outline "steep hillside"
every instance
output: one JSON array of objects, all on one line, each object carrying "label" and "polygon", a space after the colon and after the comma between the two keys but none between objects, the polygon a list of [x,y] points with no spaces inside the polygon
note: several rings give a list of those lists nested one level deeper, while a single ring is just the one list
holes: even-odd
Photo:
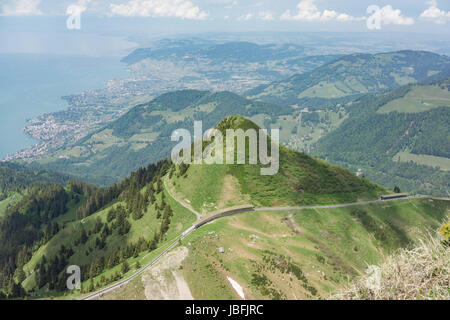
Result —
[{"label": "steep hillside", "polygon": [[409,85],[387,94],[363,98],[351,106],[350,116],[336,130],[319,140],[316,146],[315,154],[332,162],[356,170],[361,167],[365,175],[374,181],[391,188],[397,185],[406,191],[447,196],[450,178],[449,172],[450,168],[450,101],[449,80],[441,80],[428,85]]},{"label": "steep hillside", "polygon": [[122,182],[107,189],[101,189],[79,182],[71,182],[64,188],[56,184],[37,184],[29,187],[21,200],[6,210],[4,217],[0,221],[0,238],[3,244],[0,249],[0,297],[6,294],[9,298],[29,296],[41,297],[56,296],[62,298],[67,291],[66,284],[66,268],[70,265],[80,265],[84,291],[75,293],[80,295],[120,279],[151,260],[169,243],[195,221],[195,216],[169,197],[163,187],[161,178],[170,166],[168,160],[140,169]]},{"label": "steep hillside", "polygon": [[220,219],[197,230],[182,241],[182,245],[139,278],[121,289],[105,295],[102,299],[157,299],[164,296],[179,297],[180,292],[188,292],[187,296],[196,299],[243,299],[233,287],[242,288],[245,299],[327,299],[341,289],[346,287],[349,282],[365,274],[369,266],[381,263],[386,257],[400,248],[410,247],[427,231],[435,230],[448,216],[449,202],[418,199],[361,206],[351,208],[253,212],[244,213]]},{"label": "steep hillside", "polygon": [[379,272],[379,283],[374,283],[367,274],[354,282],[350,284],[348,288],[339,292],[332,298],[346,300],[450,300],[449,280],[450,266],[448,262],[450,261],[450,251],[448,248],[450,237],[450,232],[445,233],[444,229],[450,231],[450,223],[446,223],[440,228],[440,232],[422,237],[421,241],[414,247],[400,250],[393,255],[386,258],[378,268]]},{"label": "steep hillside", "polygon": [[299,105],[303,107],[321,108],[333,107],[337,104],[347,102],[363,94],[387,91],[411,83],[421,82],[431,77],[438,77],[441,72],[448,73],[450,62],[450,58],[432,53],[419,51],[400,51],[391,53],[369,54],[354,54],[343,57],[322,66],[308,73],[293,76],[285,80],[262,86],[249,91],[245,94],[248,98],[286,105]]},{"label": "steep hillside", "polygon": [[[191,164],[187,170],[185,166],[181,166],[173,172],[167,184],[172,187],[175,193],[183,195],[182,199],[191,204],[193,208],[200,212],[207,212],[240,204],[251,203],[257,206],[276,206],[341,203],[360,200],[375,199],[382,193],[387,191],[381,187],[371,184],[368,180],[359,178],[353,173],[296,151],[280,146],[279,157],[279,171],[274,175],[261,175],[260,168],[268,166],[246,164],[222,165],[218,164],[210,165],[201,165]],[[259,129],[259,127],[250,121],[240,116],[229,116],[220,122],[216,127],[224,133],[228,129]],[[200,187],[192,188],[192,186],[206,186],[207,188]],[[247,158],[248,156],[248,142],[247,144]]]},{"label": "steep hillside", "polygon": [[[410,200],[349,208],[281,211],[249,212],[218,220],[204,227],[184,240],[183,244],[189,249],[189,256],[181,263],[183,275],[195,299],[241,299],[227,278],[232,279],[242,287],[246,299],[326,299],[338,290],[347,285],[348,281],[364,274],[369,266],[378,264],[397,249],[407,247],[415,242],[425,231],[435,230],[448,216],[449,203],[426,200]],[[223,253],[218,249],[223,247]]]}]

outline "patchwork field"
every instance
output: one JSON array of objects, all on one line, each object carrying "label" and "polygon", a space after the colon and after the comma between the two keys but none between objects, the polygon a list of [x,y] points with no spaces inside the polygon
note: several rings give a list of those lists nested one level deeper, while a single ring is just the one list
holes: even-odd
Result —
[{"label": "patchwork field", "polygon": [[450,171],[450,159],[444,157],[440,157],[428,155],[418,155],[414,154],[404,151],[403,151],[396,154],[393,158],[394,161],[408,162],[411,161],[417,164],[425,165],[433,167],[439,167],[443,171]]},{"label": "patchwork field", "polygon": [[403,97],[392,101],[381,107],[377,112],[381,114],[395,111],[401,113],[416,113],[425,111],[442,106],[450,107],[450,91],[446,88],[443,89],[439,86],[435,85],[433,86],[415,86]]}]

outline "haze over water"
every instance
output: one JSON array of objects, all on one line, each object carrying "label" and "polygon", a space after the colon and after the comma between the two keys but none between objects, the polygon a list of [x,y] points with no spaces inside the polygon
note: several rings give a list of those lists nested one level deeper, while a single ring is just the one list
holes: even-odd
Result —
[{"label": "haze over water", "polygon": [[80,93],[86,90],[103,88],[107,80],[124,78],[129,75],[124,64],[119,60],[134,48],[135,44],[127,41],[122,38],[78,31],[65,30],[64,20],[60,18],[58,26],[63,25],[57,31],[45,29],[33,31],[31,27],[26,28],[16,20],[0,17],[0,88],[0,159],[8,155],[30,146],[37,142],[23,134],[23,129],[26,124],[26,120],[46,113],[63,110],[69,106],[61,97],[67,95]]}]

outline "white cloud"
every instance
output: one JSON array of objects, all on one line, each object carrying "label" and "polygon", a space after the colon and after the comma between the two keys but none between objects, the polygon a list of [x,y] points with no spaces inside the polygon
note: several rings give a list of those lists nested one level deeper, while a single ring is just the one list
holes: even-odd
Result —
[{"label": "white cloud", "polygon": [[271,12],[267,11],[263,11],[259,12],[259,15],[260,19],[267,21],[273,21],[274,19],[273,14]]},{"label": "white cloud", "polygon": [[414,24],[414,19],[410,17],[406,17],[402,15],[401,10],[397,9],[392,9],[394,8],[390,5],[386,5],[380,9],[379,13],[377,13],[382,24],[389,25],[389,24],[398,25],[410,25]]},{"label": "white cloud", "polygon": [[236,1],[232,1],[232,2],[225,7],[225,8],[229,9],[234,7],[238,5],[238,2]]},{"label": "white cloud", "polygon": [[239,21],[246,21],[251,20],[254,16],[253,14],[249,13],[244,15],[243,15],[239,17],[238,18]]},{"label": "white cloud", "polygon": [[358,21],[365,20],[365,17],[356,18],[349,15],[345,13],[340,13],[336,18],[336,20],[341,22],[354,21]]},{"label": "white cloud", "polygon": [[38,15],[42,15],[42,12],[38,9],[39,3],[40,5],[41,0],[5,0],[0,2],[1,6],[1,10],[0,15],[5,16],[25,16]]},{"label": "white cloud", "polygon": [[345,13],[340,13],[333,10],[329,10],[319,11],[315,4],[315,0],[302,0],[297,6],[298,11],[296,14],[292,15],[290,10],[285,11],[280,18],[282,20],[292,20],[312,22],[317,21],[329,21],[333,20],[338,21],[357,21],[365,19],[351,16]]},{"label": "white cloud", "polygon": [[226,8],[230,8],[234,7],[238,4],[237,1],[238,0],[208,0],[214,5],[226,6],[224,7]]},{"label": "white cloud", "polygon": [[87,5],[92,1],[90,0],[77,0],[79,1],[68,6],[66,10],[66,14],[72,14],[77,13],[79,14],[85,12],[87,9]]},{"label": "white cloud", "polygon": [[446,12],[442,10],[437,7],[437,0],[433,0],[428,2],[429,6],[420,16],[421,19],[431,21],[438,24],[444,24],[448,21],[450,21],[450,11]]},{"label": "white cloud", "polygon": [[125,4],[110,4],[110,11],[113,15],[117,15],[131,17],[173,17],[185,19],[205,19],[209,14],[199,8],[200,7],[194,5],[191,1],[185,0],[132,0]]}]

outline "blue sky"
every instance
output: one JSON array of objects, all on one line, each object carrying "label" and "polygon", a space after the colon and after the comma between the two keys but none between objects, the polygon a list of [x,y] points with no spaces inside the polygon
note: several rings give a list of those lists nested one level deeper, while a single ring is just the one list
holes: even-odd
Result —
[{"label": "blue sky", "polygon": [[[229,31],[229,29],[245,31],[367,31],[367,20],[376,17],[380,23],[380,27],[374,31],[393,31],[449,34],[450,14],[450,0],[444,0],[275,0],[138,0],[0,0],[0,19],[5,16],[36,16],[45,17],[66,15],[68,11],[74,10],[91,17],[140,19],[157,20],[173,20],[174,25],[180,32],[192,29],[194,25],[203,28],[210,26],[213,31]],[[370,5],[377,5],[377,10],[366,13]]]}]

